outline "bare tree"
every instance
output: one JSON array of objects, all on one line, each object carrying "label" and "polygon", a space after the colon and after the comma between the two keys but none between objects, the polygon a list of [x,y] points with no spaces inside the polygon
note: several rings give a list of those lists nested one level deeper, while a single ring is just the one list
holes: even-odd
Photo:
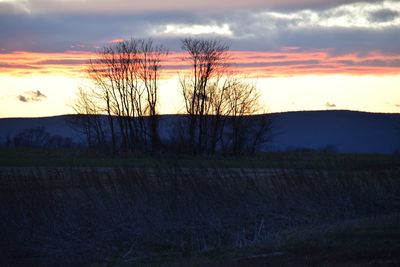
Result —
[{"label": "bare tree", "polygon": [[227,150],[235,154],[239,154],[245,152],[249,152],[254,153],[260,145],[268,141],[271,125],[271,120],[264,114],[263,116],[264,111],[260,104],[260,95],[256,87],[252,84],[246,83],[239,80],[235,80],[227,95],[228,108],[230,112],[230,117],[228,131],[227,146]]},{"label": "bare tree", "polygon": [[226,62],[228,55],[228,46],[216,40],[207,40],[187,38],[182,40],[182,49],[187,52],[187,56],[185,60],[189,61],[192,66],[190,75],[185,75],[180,81],[185,102],[186,111],[189,115],[188,136],[190,145],[197,152],[204,153],[207,128],[207,115],[210,115],[211,108],[210,103],[210,96],[218,83],[218,79],[226,68]]},{"label": "bare tree", "polygon": [[[90,60],[87,69],[88,76],[94,82],[95,88],[90,93],[81,91],[74,109],[78,114],[95,115],[106,114],[105,118],[101,116],[86,116],[86,121],[81,121],[81,126],[86,135],[90,146],[101,144],[111,146],[114,153],[118,151],[143,152],[154,151],[159,147],[160,141],[158,130],[158,93],[162,62],[167,55],[167,51],[160,46],[155,46],[152,40],[132,40],[105,46],[99,51],[94,59]],[[193,152],[198,153],[215,153],[224,147],[231,152],[240,153],[244,151],[255,151],[265,138],[265,134],[269,129],[269,124],[264,120],[247,119],[247,116],[260,113],[259,105],[260,96],[255,86],[245,82],[233,69],[228,63],[229,55],[229,46],[217,40],[207,40],[187,38],[182,40],[182,49],[187,52],[185,59],[191,67],[190,71],[180,77],[180,83],[184,99],[184,104],[188,117],[187,124],[181,127],[186,132],[179,134]]]},{"label": "bare tree", "polygon": [[71,147],[75,145],[71,138],[65,137],[58,135],[52,135],[46,131],[44,127],[36,127],[34,128],[28,128],[24,129],[18,133],[11,139],[11,137],[8,137],[10,143],[7,145],[11,146],[12,145],[16,147],[34,147],[38,148],[63,147]]},{"label": "bare tree", "polygon": [[168,51],[161,46],[155,46],[152,40],[140,40],[139,47],[141,55],[140,60],[139,74],[144,86],[146,94],[146,102],[145,114],[149,117],[150,121],[150,136],[152,148],[153,150],[158,148],[160,140],[159,141],[158,124],[158,94],[161,64],[162,60],[168,55]]},{"label": "bare tree", "polygon": [[108,146],[107,143],[106,130],[106,126],[100,115],[101,115],[102,111],[96,102],[96,98],[93,91],[87,91],[82,88],[79,88],[78,94],[75,102],[72,107],[78,116],[75,116],[68,118],[67,122],[70,127],[79,132],[85,136],[87,145],[90,149],[97,148],[102,148],[102,150],[107,150]]},{"label": "bare tree", "polygon": [[144,129],[138,126],[136,121],[132,118],[142,116],[140,102],[143,90],[138,84],[138,47],[137,40],[132,40],[110,45],[104,47],[98,52],[97,57],[89,62],[88,72],[89,76],[94,82],[96,86],[99,99],[103,99],[102,108],[108,114],[109,118],[112,135],[115,137],[117,131],[116,127],[113,123],[113,116],[117,117],[118,131],[121,142],[119,148],[134,150],[134,145],[137,138],[143,134],[138,131]]},{"label": "bare tree", "polygon": [[13,139],[14,146],[19,147],[45,147],[48,143],[49,140],[51,136],[47,131],[45,131],[44,127],[38,127],[34,128],[28,128],[23,130],[14,136]]},{"label": "bare tree", "polygon": [[[133,152],[153,150],[157,149],[159,141],[157,116],[158,94],[159,79],[161,70],[161,62],[168,53],[160,46],[155,46],[152,40],[140,40],[133,39],[108,45],[99,50],[95,58],[90,60],[87,69],[88,77],[94,82],[95,88],[90,96],[92,101],[86,101],[84,95],[80,95],[76,105],[81,109],[85,109],[86,114],[92,114],[91,112],[106,114],[108,119],[108,128],[110,132],[113,152],[124,150]],[[96,110],[90,108],[93,102]]]},{"label": "bare tree", "polygon": [[237,154],[245,151],[254,151],[265,140],[270,127],[270,123],[266,116],[253,118],[247,116],[261,113],[260,95],[254,84],[246,83],[242,77],[234,71],[234,68],[227,63],[229,58],[229,47],[217,40],[207,40],[186,38],[182,40],[182,47],[187,53],[186,59],[191,65],[190,73],[180,80],[186,111],[189,116],[189,121],[187,125],[187,142],[194,151],[200,153],[214,153],[223,146],[229,151]]}]

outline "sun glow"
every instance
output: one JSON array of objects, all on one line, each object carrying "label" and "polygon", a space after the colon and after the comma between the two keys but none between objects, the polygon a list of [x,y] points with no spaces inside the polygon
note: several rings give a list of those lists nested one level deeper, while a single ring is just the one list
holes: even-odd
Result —
[{"label": "sun glow", "polygon": [[[331,55],[329,50],[324,50],[305,52],[298,50],[298,48],[284,48],[280,51],[231,51],[230,63],[237,68],[241,72],[254,77],[282,77],[315,74],[328,75],[341,73],[351,75],[393,75],[400,74],[400,55],[386,54],[379,51],[373,51],[367,54],[361,56],[356,53],[351,53],[337,56]],[[78,78],[86,77],[84,70],[89,59],[95,57],[95,54],[90,52],[76,52],[68,51],[64,53],[38,53],[24,52],[0,53],[0,75],[30,76],[39,75],[60,75]],[[164,74],[166,78],[176,75],[178,72],[190,68],[183,60],[184,54],[180,52],[171,52],[163,63],[164,70]]]},{"label": "sun glow", "polygon": [[[398,86],[400,82],[400,56],[374,51],[361,56],[355,53],[337,56],[330,54],[328,50],[301,52],[298,47],[283,48],[279,51],[231,51],[230,62],[242,74],[256,83],[264,98],[265,109],[274,112],[293,110],[323,109],[327,108],[350,109],[378,112],[400,112],[400,93]],[[15,52],[0,54],[0,81],[1,87],[0,98],[1,112],[0,117],[21,116],[40,116],[62,114],[74,112],[68,105],[72,103],[78,87],[91,86],[84,71],[87,60],[96,55],[87,52],[43,53]],[[182,59],[184,55],[180,52],[171,52],[163,64],[164,72],[160,86],[160,110],[161,114],[182,112],[182,105],[178,74],[190,68]],[[38,92],[38,90],[47,96],[39,101],[26,102],[18,100],[18,96],[28,91]]]},{"label": "sun glow", "polygon": [[[1,92],[0,97],[0,117],[33,117],[57,115],[72,113],[74,112],[69,106],[72,102],[75,96],[75,89],[82,85],[83,81],[78,79],[60,75],[34,76],[18,76],[0,75]],[[18,99],[18,95],[22,95],[27,91],[39,91],[47,97],[37,101],[31,101],[25,102]]]},{"label": "sun glow", "polygon": [[[305,110],[342,109],[374,112],[400,113],[400,92],[399,88],[400,80],[400,75],[380,76],[367,75],[363,76],[339,75],[328,75],[323,76],[315,75],[308,75],[306,76],[284,77],[265,78],[257,80],[257,85],[261,91],[265,105],[269,107],[269,112],[275,112]],[[331,104],[328,107],[327,103]]]}]

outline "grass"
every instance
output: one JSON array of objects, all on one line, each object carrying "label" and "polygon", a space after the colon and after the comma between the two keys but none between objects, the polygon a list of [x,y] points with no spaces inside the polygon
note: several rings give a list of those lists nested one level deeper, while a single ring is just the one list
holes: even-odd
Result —
[{"label": "grass", "polygon": [[336,169],[347,170],[373,170],[392,169],[399,168],[400,164],[400,157],[396,155],[372,154],[348,154],[326,153],[314,151],[296,152],[276,152],[262,153],[251,156],[233,156],[227,155],[205,156],[200,156],[161,154],[152,157],[143,155],[134,157],[129,155],[121,156],[109,156],[98,154],[88,153],[87,151],[79,149],[64,149],[56,148],[52,149],[34,148],[3,148],[0,148],[0,166],[12,166],[16,167],[37,166],[46,166],[59,167],[63,166],[76,167],[132,167],[145,168],[168,167],[178,166],[185,168],[201,167],[208,168],[268,168],[291,169],[317,169],[332,170]]},{"label": "grass", "polygon": [[2,266],[174,266],[267,266],[297,265],[334,266],[399,264],[399,226],[398,221],[400,210],[400,174],[397,168],[359,171],[344,171],[340,169],[274,169],[267,172],[259,168],[232,168],[204,167],[190,168],[177,165],[173,168],[158,165],[158,168],[119,167],[81,167],[73,166],[53,167],[6,167],[0,168],[0,262]]},{"label": "grass", "polygon": [[113,266],[191,266],[195,267],[208,266],[244,267],[267,266],[397,266],[400,262],[400,245],[399,241],[400,235],[400,214],[399,214],[344,221],[334,225],[327,225],[281,232],[275,234],[275,239],[267,244],[260,244],[247,247],[243,249],[220,250],[204,253],[199,253],[191,257],[180,255],[167,256],[139,261],[135,263],[118,261]]}]

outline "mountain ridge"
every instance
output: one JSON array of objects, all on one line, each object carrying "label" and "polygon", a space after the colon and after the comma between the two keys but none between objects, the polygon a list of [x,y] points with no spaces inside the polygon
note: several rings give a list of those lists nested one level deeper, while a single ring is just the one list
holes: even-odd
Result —
[{"label": "mountain ridge", "polygon": [[[317,110],[313,111],[294,111],[264,114],[259,114],[262,116],[269,116],[273,124],[271,133],[273,137],[270,143],[263,147],[263,150],[271,150],[278,151],[302,149],[315,149],[320,150],[328,147],[333,148],[339,152],[350,153],[392,153],[400,149],[400,114],[396,113],[375,113],[359,111],[341,110]],[[66,119],[77,115],[72,114],[46,117],[24,118],[0,118],[0,139],[4,140],[7,136],[12,136],[24,129],[28,128],[43,127],[50,133],[72,138],[79,141],[82,138],[66,124]],[[165,115],[160,115],[160,131],[162,136],[168,139],[171,134],[171,126],[175,121],[186,116],[181,114],[167,114]]]}]

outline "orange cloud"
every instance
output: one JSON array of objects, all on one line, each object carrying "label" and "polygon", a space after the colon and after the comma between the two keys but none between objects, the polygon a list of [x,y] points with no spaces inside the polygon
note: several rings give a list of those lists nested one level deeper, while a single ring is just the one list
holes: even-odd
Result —
[{"label": "orange cloud", "polygon": [[[377,75],[400,74],[400,55],[392,54],[385,54],[379,51],[373,51],[364,55],[360,55],[355,53],[337,56],[331,55],[329,50],[321,50],[305,52],[301,52],[296,48],[284,49],[280,51],[231,51],[229,61],[238,71],[250,77],[279,77],[309,75],[323,75],[338,74],[361,75]],[[24,52],[0,53],[0,75],[3,74],[16,76],[35,75],[58,75],[78,77],[83,77],[86,63],[89,59],[94,57],[95,53],[87,52],[67,51],[63,53],[42,53]],[[191,66],[183,60],[184,54],[180,52],[171,52],[163,63],[166,76],[176,75],[180,71],[187,69]]]},{"label": "orange cloud", "polygon": [[116,43],[124,42],[124,39],[118,39],[120,38],[116,39],[113,39],[108,42],[109,43],[113,44]]},{"label": "orange cloud", "polygon": [[262,52],[240,51],[232,52],[231,62],[239,67],[241,72],[257,77],[274,77],[295,76],[315,74],[320,75],[338,74],[361,75],[375,75],[400,74],[400,55],[392,54],[384,54],[378,51],[373,51],[365,55],[359,55],[355,53],[339,56],[331,55],[329,50],[321,50],[306,52],[302,52],[295,49],[284,49],[283,51],[273,52]]},{"label": "orange cloud", "polygon": [[81,75],[84,66],[92,54],[88,52],[80,52],[68,51],[64,53],[45,53],[21,52],[6,53],[0,54],[0,74],[19,76],[49,74],[71,76]]}]

